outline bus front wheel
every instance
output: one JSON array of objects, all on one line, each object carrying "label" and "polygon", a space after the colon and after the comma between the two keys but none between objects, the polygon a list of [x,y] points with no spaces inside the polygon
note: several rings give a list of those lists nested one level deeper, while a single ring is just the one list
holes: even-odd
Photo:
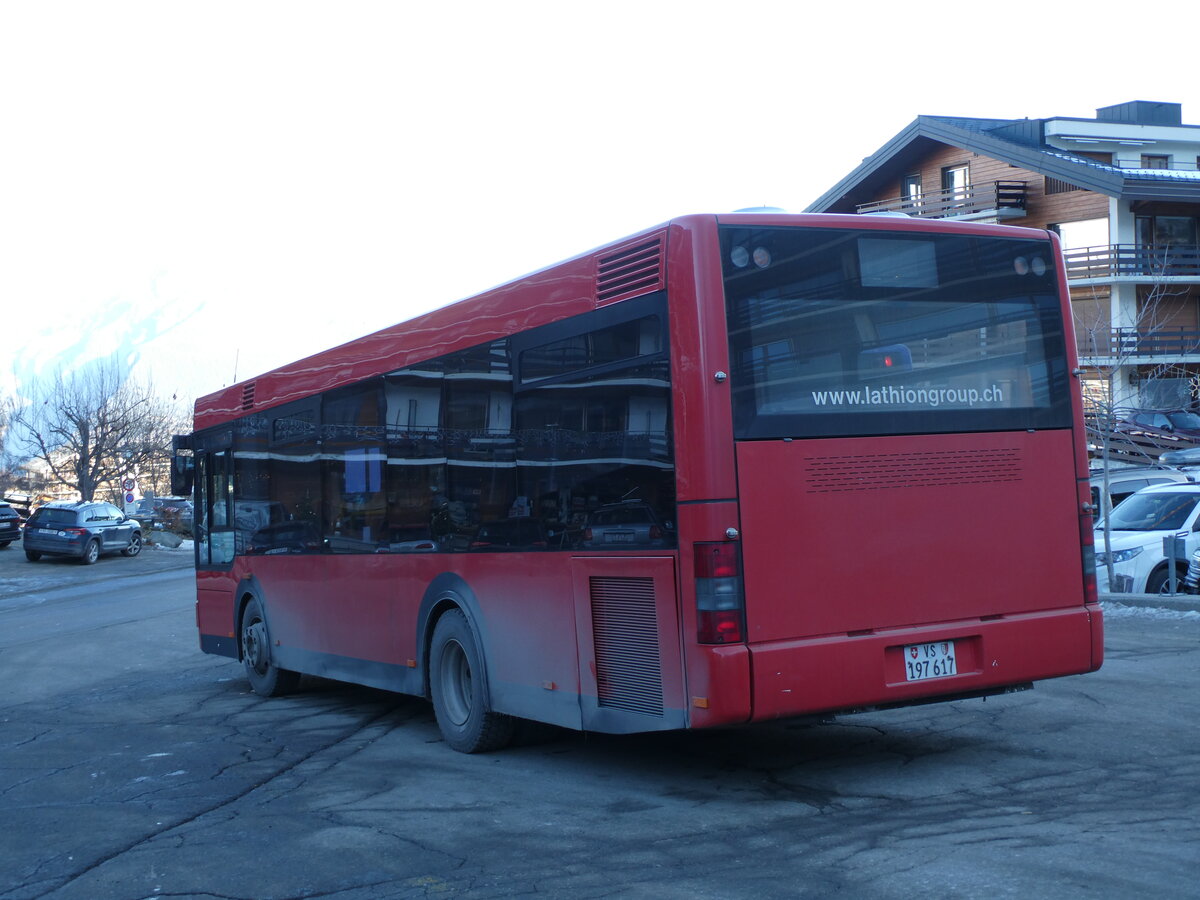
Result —
[{"label": "bus front wheel", "polygon": [[272,660],[269,634],[261,605],[257,599],[251,599],[247,604],[243,614],[241,632],[243,661],[247,677],[254,692],[265,697],[279,696],[295,690],[299,682],[299,673],[277,667]]},{"label": "bus front wheel", "polygon": [[434,630],[430,659],[430,692],[439,729],[448,745],[458,751],[466,753],[486,752],[502,748],[510,742],[516,722],[512,717],[497,713],[488,708],[481,661],[471,628],[463,614],[456,609],[441,615]]}]

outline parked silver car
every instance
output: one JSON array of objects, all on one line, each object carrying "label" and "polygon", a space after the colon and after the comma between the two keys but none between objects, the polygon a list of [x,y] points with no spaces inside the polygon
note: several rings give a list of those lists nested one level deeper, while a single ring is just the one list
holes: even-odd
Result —
[{"label": "parked silver car", "polygon": [[580,547],[587,549],[663,548],[673,546],[675,538],[670,523],[661,521],[653,508],[643,501],[628,500],[602,506],[589,513],[583,531]]},{"label": "parked silver car", "polygon": [[142,525],[135,519],[129,518],[113,504],[100,501],[54,501],[33,511],[24,529],[22,541],[28,561],[38,561],[43,555],[76,556],[83,565],[94,564],[101,555],[118,552],[127,557],[137,556],[142,546]]}]

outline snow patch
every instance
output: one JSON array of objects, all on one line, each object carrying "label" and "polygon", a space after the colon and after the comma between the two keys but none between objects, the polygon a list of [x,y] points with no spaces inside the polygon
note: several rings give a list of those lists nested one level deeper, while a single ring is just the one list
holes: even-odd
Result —
[{"label": "snow patch", "polygon": [[1177,610],[1155,607],[1127,606],[1123,604],[1106,601],[1102,601],[1101,606],[1105,618],[1138,618],[1164,620],[1181,620],[1200,621],[1200,612],[1192,610]]}]

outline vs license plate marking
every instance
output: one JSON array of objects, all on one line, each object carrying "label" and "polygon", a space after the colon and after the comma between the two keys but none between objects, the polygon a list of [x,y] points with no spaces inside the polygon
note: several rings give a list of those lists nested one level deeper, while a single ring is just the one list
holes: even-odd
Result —
[{"label": "vs license plate marking", "polygon": [[956,664],[955,643],[951,641],[907,645],[903,647],[903,653],[906,670],[906,680],[911,682],[951,676],[957,674]]}]

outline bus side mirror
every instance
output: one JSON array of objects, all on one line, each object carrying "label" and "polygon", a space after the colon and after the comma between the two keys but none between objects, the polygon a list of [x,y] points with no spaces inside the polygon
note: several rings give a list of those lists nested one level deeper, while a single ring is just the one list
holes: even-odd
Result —
[{"label": "bus side mirror", "polygon": [[174,435],[172,439],[171,480],[171,492],[176,496],[191,496],[193,492],[195,459],[193,454],[194,448],[193,435]]},{"label": "bus side mirror", "polygon": [[171,476],[171,493],[176,496],[192,496],[194,481],[194,456],[186,456],[176,455],[172,457]]}]

